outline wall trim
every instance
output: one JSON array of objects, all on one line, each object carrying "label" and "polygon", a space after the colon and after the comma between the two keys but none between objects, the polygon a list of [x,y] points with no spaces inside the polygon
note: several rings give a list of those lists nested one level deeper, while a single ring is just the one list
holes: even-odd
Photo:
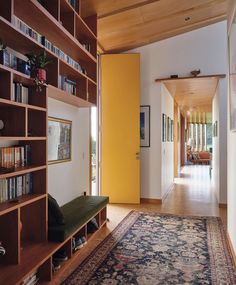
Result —
[{"label": "wall trim", "polygon": [[170,192],[174,189],[175,183],[173,182],[167,191],[163,196],[162,198],[162,202],[166,199]]},{"label": "wall trim", "polygon": [[218,204],[219,208],[227,208],[227,203],[220,203]]},{"label": "wall trim", "polygon": [[236,253],[234,249],[233,244],[230,237],[229,233],[228,232],[226,233],[229,247],[230,251],[231,252],[234,264],[236,267]]},{"label": "wall trim", "polygon": [[141,198],[140,201],[142,203],[158,204],[162,204],[162,199],[158,199],[146,198]]}]

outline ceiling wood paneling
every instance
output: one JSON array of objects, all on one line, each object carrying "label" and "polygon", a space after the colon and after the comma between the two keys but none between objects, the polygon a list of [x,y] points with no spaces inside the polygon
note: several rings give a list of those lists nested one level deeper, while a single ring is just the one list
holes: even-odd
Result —
[{"label": "ceiling wood paneling", "polygon": [[[227,0],[82,0],[82,7],[81,11],[86,11],[86,14],[82,15],[84,17],[97,13],[98,17],[98,38],[100,45],[104,50],[104,52],[119,52],[123,51],[147,44],[198,28],[226,19],[227,9]],[[186,21],[187,16],[191,20]]]},{"label": "ceiling wood paneling", "polygon": [[212,101],[215,94],[218,83],[220,79],[225,77],[225,75],[211,75],[207,76],[202,76],[189,78],[167,79],[159,79],[155,82],[160,82],[164,84],[174,99],[177,103],[183,115],[187,116],[189,113],[196,112],[211,112],[212,108]]}]

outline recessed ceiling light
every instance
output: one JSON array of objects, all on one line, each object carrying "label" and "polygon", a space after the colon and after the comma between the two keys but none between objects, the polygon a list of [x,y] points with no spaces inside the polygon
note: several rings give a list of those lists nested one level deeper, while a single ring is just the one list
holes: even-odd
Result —
[{"label": "recessed ceiling light", "polygon": [[185,20],[186,22],[191,20],[191,18],[190,17],[186,17]]}]

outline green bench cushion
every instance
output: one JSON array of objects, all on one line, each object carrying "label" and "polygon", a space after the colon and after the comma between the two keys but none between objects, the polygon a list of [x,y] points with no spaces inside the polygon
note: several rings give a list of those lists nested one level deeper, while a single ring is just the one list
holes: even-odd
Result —
[{"label": "green bench cushion", "polygon": [[81,226],[87,222],[99,211],[107,205],[109,201],[109,197],[97,196],[81,196],[68,203],[61,207],[61,210],[63,214],[65,225],[49,226],[48,231],[48,237],[50,241],[62,242],[77,230]]}]

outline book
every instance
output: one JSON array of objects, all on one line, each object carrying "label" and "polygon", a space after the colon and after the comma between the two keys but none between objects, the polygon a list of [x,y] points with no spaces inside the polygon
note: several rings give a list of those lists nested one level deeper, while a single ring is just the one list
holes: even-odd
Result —
[{"label": "book", "polygon": [[0,203],[8,201],[19,198],[24,195],[31,194],[33,193],[33,177],[32,173],[27,173],[29,174],[9,178],[5,179],[0,179]]},{"label": "book", "polygon": [[11,100],[17,102],[21,103],[28,104],[29,98],[29,87],[27,87],[23,85],[20,83],[13,82],[13,90],[11,96]]},{"label": "book", "polygon": [[13,169],[30,165],[31,161],[31,146],[29,145],[24,145],[24,146],[4,147],[0,148],[0,166],[3,170],[6,169]]}]

